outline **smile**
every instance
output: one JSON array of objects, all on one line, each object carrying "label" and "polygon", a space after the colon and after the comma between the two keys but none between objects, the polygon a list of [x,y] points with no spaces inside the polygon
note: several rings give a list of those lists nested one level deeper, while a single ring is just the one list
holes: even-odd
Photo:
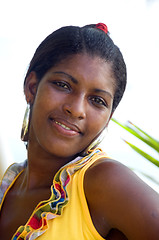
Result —
[{"label": "smile", "polygon": [[73,124],[70,122],[64,119],[59,118],[55,119],[52,117],[48,118],[50,119],[52,124],[51,124],[57,132],[63,135],[71,137],[79,135],[82,135],[81,129],[75,124]]},{"label": "smile", "polygon": [[63,127],[63,128],[67,130],[71,130],[72,129],[59,122],[55,121],[55,123]]}]

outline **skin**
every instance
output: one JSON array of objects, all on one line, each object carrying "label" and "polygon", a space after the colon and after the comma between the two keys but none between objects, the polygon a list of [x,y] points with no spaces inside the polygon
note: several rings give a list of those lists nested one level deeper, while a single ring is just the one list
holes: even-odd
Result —
[{"label": "skin", "polygon": [[[111,70],[111,65],[98,57],[92,57],[86,54],[75,55],[64,60],[48,71],[38,85],[36,75],[33,71],[26,80],[25,91],[26,98],[31,106],[31,118],[29,134],[28,155],[29,165],[19,177],[7,195],[4,202],[1,214],[0,223],[0,239],[9,240],[15,232],[19,226],[25,224],[35,207],[41,200],[48,199],[50,194],[50,187],[53,177],[59,168],[74,158],[79,153],[87,147],[101,132],[107,126],[112,114],[112,110],[113,98],[115,90],[115,82]],[[85,175],[84,186],[85,193],[92,220],[98,232],[106,239],[119,240],[131,239],[135,240],[144,239],[155,240],[159,234],[158,224],[159,220],[159,199],[158,194],[141,181],[133,172],[121,164],[110,159],[102,159],[89,168]]]}]

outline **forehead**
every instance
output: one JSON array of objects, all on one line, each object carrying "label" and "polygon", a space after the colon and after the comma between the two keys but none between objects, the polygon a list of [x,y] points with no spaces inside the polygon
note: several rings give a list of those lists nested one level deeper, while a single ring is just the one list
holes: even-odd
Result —
[{"label": "forehead", "polygon": [[90,74],[95,74],[95,72],[104,72],[110,75],[111,77],[112,73],[112,64],[97,56],[93,56],[86,53],[82,53],[80,54],[76,54],[69,56],[61,61],[55,66],[67,67],[71,66],[75,67],[76,71],[78,68],[82,68],[84,72],[91,70]]},{"label": "forehead", "polygon": [[111,89],[113,94],[115,90],[115,79],[113,75],[111,63],[107,62],[103,59],[97,56],[92,56],[85,53],[81,53],[83,54],[76,54],[69,56],[66,58],[62,60],[48,71],[48,74],[52,74],[56,72],[63,72],[70,75],[76,79],[80,82],[90,85],[95,86],[100,85],[99,87],[104,89],[106,88],[110,88],[110,91]]}]

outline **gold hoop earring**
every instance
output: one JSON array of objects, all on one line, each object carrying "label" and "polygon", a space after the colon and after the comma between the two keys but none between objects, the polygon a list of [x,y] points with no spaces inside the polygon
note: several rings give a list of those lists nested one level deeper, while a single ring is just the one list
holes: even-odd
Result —
[{"label": "gold hoop earring", "polygon": [[25,112],[22,126],[21,135],[21,140],[25,142],[26,141],[28,141],[28,132],[29,124],[30,110],[30,106],[31,105],[27,104],[27,107]]},{"label": "gold hoop earring", "polygon": [[94,149],[102,142],[106,135],[106,130],[104,129],[100,135],[88,146],[85,150],[80,153],[80,156],[84,157],[84,156],[88,155],[90,151]]}]

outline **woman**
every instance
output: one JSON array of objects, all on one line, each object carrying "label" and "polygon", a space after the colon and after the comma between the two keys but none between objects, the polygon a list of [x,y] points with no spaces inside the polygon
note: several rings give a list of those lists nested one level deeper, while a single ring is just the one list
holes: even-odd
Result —
[{"label": "woman", "polygon": [[159,196],[136,176],[131,170],[119,163],[109,158],[101,149],[95,148],[115,109],[119,103],[125,90],[126,80],[126,67],[121,52],[109,37],[106,24],[99,23],[95,25],[89,25],[81,28],[71,26],[62,28],[54,32],[45,39],[37,49],[31,61],[24,83],[24,91],[28,106],[25,117],[22,132],[22,140],[27,142],[28,160],[20,164],[13,164],[6,172],[1,185],[1,192],[0,239],[6,240],[13,239],[72,239],[131,239],[135,240],[148,239],[154,240],[159,238]]}]

